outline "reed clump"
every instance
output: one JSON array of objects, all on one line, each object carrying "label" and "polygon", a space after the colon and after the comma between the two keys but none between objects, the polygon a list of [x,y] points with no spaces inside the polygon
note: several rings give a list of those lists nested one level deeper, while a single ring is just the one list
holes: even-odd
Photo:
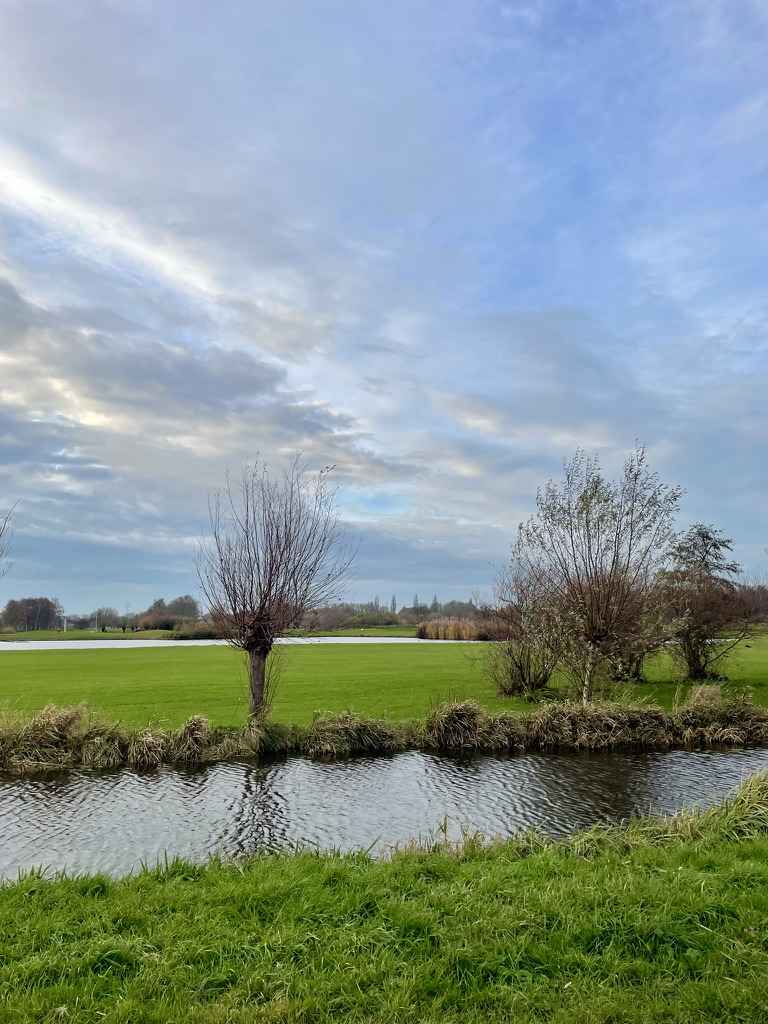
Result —
[{"label": "reed clump", "polygon": [[694,692],[689,700],[669,712],[659,707],[609,703],[584,705],[579,702],[549,702],[528,714],[490,713],[475,701],[452,701],[433,706],[423,721],[399,723],[363,717],[351,712],[319,715],[306,727],[260,720],[240,728],[213,726],[202,716],[194,716],[174,731],[150,727],[133,731],[95,717],[83,706],[58,708],[50,704],[28,719],[7,715],[0,719],[0,770],[15,774],[31,774],[81,766],[104,769],[127,766],[137,770],[152,770],[164,764],[193,766],[234,759],[266,759],[297,755],[326,760],[390,754],[410,749],[452,754],[503,754],[530,751],[593,751],[700,749],[715,747],[768,745],[768,711],[742,699],[718,700],[708,687],[707,693]]},{"label": "reed clump", "polygon": [[416,635],[420,639],[466,641],[489,641],[506,639],[507,632],[502,623],[490,617],[486,618],[480,617],[471,619],[446,617],[437,617],[421,623],[418,627]]},{"label": "reed clump", "polygon": [[739,746],[762,745],[768,743],[768,712],[741,698],[724,701],[717,701],[710,699],[695,699],[676,709],[671,716],[678,745],[688,748],[705,748],[715,746]]},{"label": "reed clump", "polygon": [[543,751],[573,750],[596,751],[631,749],[667,750],[674,744],[674,734],[668,714],[660,708],[644,706],[639,707],[617,704],[584,705],[580,702],[547,703],[525,719],[526,748]]},{"label": "reed clump", "polygon": [[350,712],[339,715],[317,716],[304,735],[301,747],[303,753],[314,759],[334,759],[364,755],[377,755],[390,754],[405,749],[405,731],[396,725],[379,720],[366,719]]},{"label": "reed clump", "polygon": [[476,701],[462,701],[439,704],[431,708],[418,734],[424,749],[445,752],[471,753],[510,752],[524,749],[524,733],[521,719],[510,714],[490,715]]}]

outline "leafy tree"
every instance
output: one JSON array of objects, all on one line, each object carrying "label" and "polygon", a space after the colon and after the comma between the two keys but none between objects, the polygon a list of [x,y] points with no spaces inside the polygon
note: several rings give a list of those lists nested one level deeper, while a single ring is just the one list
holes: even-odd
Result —
[{"label": "leafy tree", "polygon": [[732,540],[712,524],[696,523],[677,537],[671,549],[671,567],[660,576],[659,592],[675,643],[670,648],[675,658],[682,663],[690,680],[702,680],[718,677],[713,668],[751,634],[751,620],[748,596],[739,587],[736,580],[742,569],[732,557]]},{"label": "leafy tree", "polygon": [[197,601],[192,595],[182,595],[169,602],[166,607],[167,612],[179,620],[198,620],[200,617],[200,609]]},{"label": "leafy tree", "polygon": [[40,630],[49,630],[57,627],[61,617],[61,609],[57,600],[46,597],[28,597],[15,600],[11,600],[7,603],[3,612],[3,624],[17,631]]}]

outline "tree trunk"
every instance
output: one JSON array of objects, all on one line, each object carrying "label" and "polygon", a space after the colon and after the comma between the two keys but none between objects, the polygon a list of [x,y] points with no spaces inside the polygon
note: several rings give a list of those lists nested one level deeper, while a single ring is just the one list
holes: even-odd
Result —
[{"label": "tree trunk", "polygon": [[250,700],[250,714],[252,718],[262,717],[266,711],[266,666],[269,649],[258,648],[247,651],[249,670]]},{"label": "tree trunk", "polygon": [[582,692],[582,704],[586,706],[590,703],[592,695],[592,679],[594,655],[591,646],[588,650],[584,673]]},{"label": "tree trunk", "polygon": [[694,642],[688,642],[685,646],[685,656],[688,672],[688,678],[692,680],[704,680],[709,678],[708,667],[706,661],[706,656],[701,650],[699,645]]}]

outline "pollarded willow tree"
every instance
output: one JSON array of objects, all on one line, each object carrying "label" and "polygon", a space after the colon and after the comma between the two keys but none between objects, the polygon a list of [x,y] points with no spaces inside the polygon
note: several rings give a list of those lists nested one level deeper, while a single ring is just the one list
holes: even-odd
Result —
[{"label": "pollarded willow tree", "polygon": [[523,573],[537,580],[537,587],[548,596],[549,627],[557,632],[557,648],[563,663],[579,681],[583,703],[590,702],[597,674],[623,651],[658,641],[659,624],[654,601],[657,574],[666,561],[682,489],[663,484],[647,465],[646,449],[638,446],[626,460],[621,478],[612,482],[603,475],[598,461],[580,450],[565,465],[561,482],[550,481],[537,495],[535,515],[520,526],[512,558]]},{"label": "pollarded willow tree", "polygon": [[244,650],[248,660],[251,716],[261,717],[269,710],[268,661],[277,636],[300,623],[305,614],[335,599],[352,563],[352,553],[345,541],[336,506],[336,491],[330,484],[331,466],[311,475],[301,460],[296,458],[283,473],[274,475],[264,463],[246,467],[236,488],[229,479],[223,491],[216,492],[209,501],[210,539],[202,546],[198,558],[198,574],[202,591],[214,622],[234,647]]}]

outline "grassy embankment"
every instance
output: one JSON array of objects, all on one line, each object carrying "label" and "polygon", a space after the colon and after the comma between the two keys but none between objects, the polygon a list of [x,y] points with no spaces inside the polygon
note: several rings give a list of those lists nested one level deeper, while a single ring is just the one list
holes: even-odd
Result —
[{"label": "grassy embankment", "polygon": [[[150,722],[163,726],[177,726],[193,715],[205,715],[214,725],[239,725],[245,721],[247,684],[242,656],[226,647],[129,649],[101,651],[0,652],[0,707],[27,714],[48,704],[66,705],[83,702],[102,714],[131,726],[143,726]],[[272,718],[287,724],[307,724],[316,712],[353,711],[362,715],[396,721],[423,717],[432,703],[448,699],[475,699],[490,710],[530,710],[530,704],[498,697],[483,673],[483,644],[391,645],[286,647],[281,650],[282,674]],[[762,635],[740,650],[729,663],[725,693],[749,686],[754,703],[768,706],[768,637]],[[648,700],[670,709],[681,685],[668,658],[662,655],[648,665],[649,682],[639,686],[622,686],[616,691],[629,701]]]},{"label": "grassy embankment", "polygon": [[[109,630],[105,632],[88,629],[71,629],[67,630],[33,630],[18,632],[0,631],[0,642],[62,641],[91,640],[116,640],[173,639],[176,634],[174,630],[147,630],[133,631]],[[329,636],[352,637],[377,637],[412,638],[416,636],[416,627],[400,626],[389,626],[385,627],[368,627],[360,629],[343,629],[319,631],[295,630],[290,634],[299,637],[318,637]]]},{"label": "grassy embankment", "polygon": [[117,640],[164,639],[172,636],[172,630],[146,630],[124,633],[120,630],[110,630],[106,632],[93,629],[70,629],[68,630],[31,630],[18,632],[6,631],[0,631],[0,642],[65,641],[90,640]]},{"label": "grassy embankment", "polygon": [[707,812],[590,831],[556,844],[530,836],[489,847],[471,839],[461,848],[403,852],[382,863],[357,855],[273,855],[228,865],[215,862],[203,867],[178,862],[117,881],[99,876],[45,880],[33,875],[0,889],[0,1021],[27,1024],[65,1020],[73,1024],[244,1024],[254,1022],[381,1024],[485,1024],[540,1021],[552,1024],[690,1024],[694,1022],[762,1022],[768,997],[768,780],[755,778],[723,806]]}]

